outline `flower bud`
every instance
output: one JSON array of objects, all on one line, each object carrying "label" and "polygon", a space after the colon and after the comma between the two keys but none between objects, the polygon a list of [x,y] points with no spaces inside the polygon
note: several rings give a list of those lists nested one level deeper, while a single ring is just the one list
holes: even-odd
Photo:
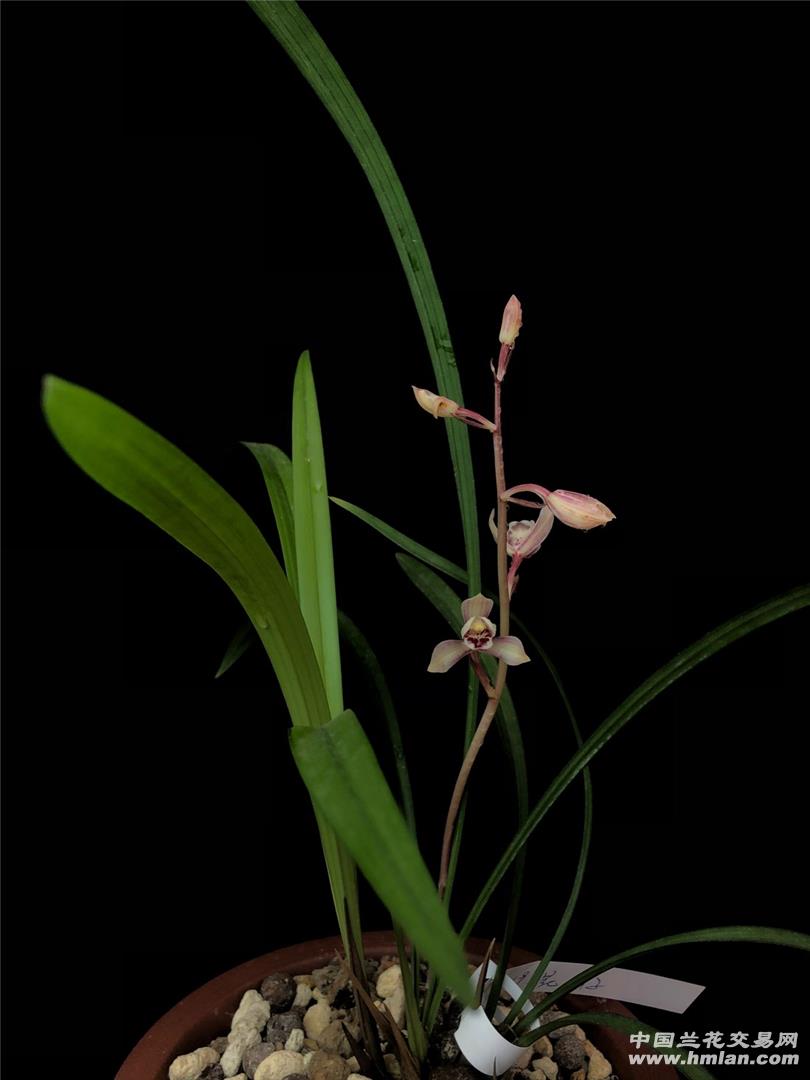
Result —
[{"label": "flower bud", "polygon": [[559,520],[570,527],[585,530],[604,525],[614,519],[615,515],[601,502],[587,495],[560,489],[549,493],[545,497],[546,505]]},{"label": "flower bud", "polygon": [[458,403],[446,397],[441,396],[424,389],[412,387],[416,400],[420,406],[436,418],[453,417],[459,408]]},{"label": "flower bud", "polygon": [[504,312],[500,331],[499,340],[502,345],[513,346],[522,326],[522,308],[516,296],[512,295],[506,305]]}]

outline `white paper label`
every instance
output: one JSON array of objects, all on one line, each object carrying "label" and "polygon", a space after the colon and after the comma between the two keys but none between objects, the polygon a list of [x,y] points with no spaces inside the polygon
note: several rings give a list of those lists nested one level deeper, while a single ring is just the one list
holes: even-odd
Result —
[{"label": "white paper label", "polygon": [[[699,985],[628,969],[612,968],[575,989],[574,994],[618,1000],[627,1003],[642,1005],[680,1014],[688,1008],[705,988]],[[536,986],[536,990],[553,991],[573,977],[587,970],[592,965],[560,962],[551,962]],[[522,988],[536,968],[537,962],[513,967],[508,970],[509,976]]]},{"label": "white paper label", "polygon": [[[526,1051],[525,1047],[517,1046],[503,1037],[492,1024],[483,1007],[473,1009],[468,1007],[463,1011],[460,1023],[455,1035],[455,1039],[463,1055],[474,1068],[490,1077],[500,1075],[513,1066]],[[508,971],[503,979],[503,988],[515,1001],[520,994],[521,988],[512,980]],[[482,965],[472,974],[470,982],[473,989],[477,989]],[[487,970],[487,978],[491,980],[497,970],[496,964],[490,961]],[[530,1000],[523,1007],[523,1013],[528,1013],[533,1006]],[[539,1026],[536,1020],[532,1027]]]},{"label": "white paper label", "polygon": [[[573,993],[642,1005],[682,1014],[706,987],[628,969],[612,968],[575,989]],[[488,1018],[483,1007],[465,1009],[454,1037],[465,1058],[474,1068],[490,1077],[500,1075],[513,1066],[525,1052],[525,1048],[516,1046],[501,1035]],[[551,992],[573,977],[585,972],[591,965],[557,962],[551,962],[534,989]],[[537,961],[508,969],[503,982],[503,990],[515,1001],[537,966]],[[471,977],[471,987],[477,989],[481,970],[480,965]],[[486,978],[491,979],[497,970],[495,964],[490,960]],[[530,999],[522,1008],[527,1013],[534,1007]]]}]

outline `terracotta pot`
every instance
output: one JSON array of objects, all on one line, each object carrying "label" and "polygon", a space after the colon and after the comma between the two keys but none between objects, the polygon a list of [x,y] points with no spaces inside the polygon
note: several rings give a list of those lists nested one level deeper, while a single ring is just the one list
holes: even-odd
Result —
[{"label": "terracotta pot", "polygon": [[[175,1057],[206,1045],[217,1036],[228,1033],[231,1019],[243,994],[249,989],[257,989],[264,977],[275,971],[304,974],[327,964],[341,947],[340,938],[333,937],[309,942],[271,952],[238,966],[210,981],[181,1001],[152,1026],[131,1052],[116,1075],[116,1080],[167,1080],[168,1067]],[[627,1055],[631,1048],[627,1036],[612,1029],[602,1028],[593,1033],[593,1041],[611,1062],[620,1080],[676,1080],[677,1075],[673,1067],[663,1065],[649,1066],[629,1065]],[[572,1012],[597,1009],[627,1016],[633,1016],[621,1003],[574,995],[563,1003]],[[366,933],[364,940],[367,956],[376,957],[396,953],[395,943],[390,932]],[[472,939],[467,943],[470,960],[479,963],[486,950],[488,942]],[[515,966],[539,959],[536,955],[513,948],[511,961]]]}]

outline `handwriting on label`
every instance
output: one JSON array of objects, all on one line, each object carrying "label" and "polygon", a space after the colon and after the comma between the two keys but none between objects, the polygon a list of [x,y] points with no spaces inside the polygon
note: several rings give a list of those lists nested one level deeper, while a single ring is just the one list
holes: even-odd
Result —
[{"label": "handwriting on label", "polygon": [[[577,994],[613,999],[629,1003],[643,1005],[681,1014],[688,1008],[705,988],[699,985],[628,969],[613,968],[594,977],[572,991]],[[548,966],[538,982],[536,989],[553,991],[570,979],[587,971],[591,965],[552,961]],[[536,968],[536,962],[510,968],[508,973],[522,989]]]}]

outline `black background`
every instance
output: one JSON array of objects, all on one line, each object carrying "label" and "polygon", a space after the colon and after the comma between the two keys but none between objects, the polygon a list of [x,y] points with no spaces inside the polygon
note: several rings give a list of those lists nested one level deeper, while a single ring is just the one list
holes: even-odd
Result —
[{"label": "black background", "polygon": [[[313,352],[332,492],[358,503],[456,561],[464,560],[443,428],[414,406],[409,385],[434,383],[405,280],[371,191],[333,122],[249,7],[236,3],[4,4],[5,65],[5,924],[8,1063],[29,1065],[33,1037],[82,1046],[82,1075],[109,1076],[144,1030],[184,994],[225,969],[271,948],[335,932],[312,816],[287,749],[287,721],[267,660],[255,650],[221,681],[212,676],[240,616],[234,599],[206,567],[82,476],[52,441],[38,412],[39,379],[46,370],[90,386],[128,408],[201,462],[276,540],[259,473],[239,440],[288,443],[294,361],[304,347]],[[806,578],[806,198],[799,7],[319,3],[304,5],[371,111],[408,191],[434,261],[470,406],[490,412],[489,368],[505,299],[516,291],[526,318],[506,387],[507,480],[593,492],[618,514],[609,528],[584,535],[557,525],[541,555],[527,566],[515,602],[557,662],[587,732],[667,657],[726,618]],[[797,614],[739,643],[668,691],[595,759],[595,841],[584,893],[560,958],[587,961],[662,934],[717,924],[753,923],[806,929],[806,616]],[[447,629],[398,571],[389,544],[337,510],[333,516],[339,600],[378,648],[401,712],[427,863],[435,868],[443,815],[459,761],[464,675],[427,676],[427,657]],[[665,1030],[797,1030],[806,960],[774,948],[695,946],[642,959],[638,967],[709,985],[685,1019],[648,1015]],[[577,853],[581,794],[572,789],[535,834],[518,939],[528,949],[543,949],[566,897]],[[506,762],[494,737],[479,761],[455,913],[458,922],[514,827]],[[512,675],[535,797],[569,755],[572,740],[548,679],[536,663]],[[388,765],[380,718],[350,668],[346,692]],[[488,437],[473,432],[482,526],[492,502]],[[478,926],[485,936],[501,933],[503,894]],[[32,995],[44,987],[55,996],[56,1015],[33,1013]],[[384,927],[386,914],[368,897],[366,925]],[[494,577],[494,548],[482,530],[487,579]]]}]

